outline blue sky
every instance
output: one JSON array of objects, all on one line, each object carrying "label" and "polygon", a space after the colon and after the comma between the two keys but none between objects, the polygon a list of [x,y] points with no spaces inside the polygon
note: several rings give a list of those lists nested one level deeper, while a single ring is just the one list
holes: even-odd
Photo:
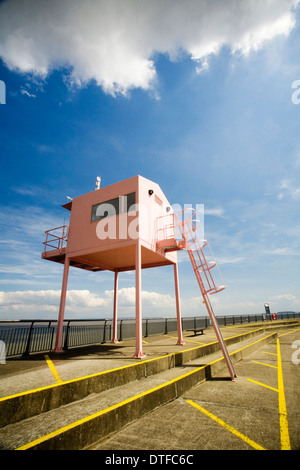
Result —
[{"label": "blue sky", "polygon": [[[300,105],[293,97],[295,81],[300,80],[300,2],[286,0],[260,1],[171,2],[125,1],[76,2],[77,8],[72,8],[69,0],[49,2],[7,0],[0,3],[0,79],[6,84],[6,104],[0,105],[1,198],[0,319],[57,318],[63,266],[41,260],[45,230],[68,222],[69,213],[60,206],[67,202],[66,196],[74,197],[93,190],[97,174],[102,176],[102,187],[138,174],[158,183],[172,204],[204,204],[206,233],[227,289],[212,297],[216,315],[262,313],[264,302],[269,302],[272,311],[300,311],[300,182],[300,144],[299,139]],[[102,318],[112,316],[113,274],[109,272],[89,273],[74,268],[70,270],[66,318]],[[175,316],[173,272],[171,267],[143,270],[143,316]],[[186,253],[180,253],[179,269],[182,313],[187,316],[206,313],[200,297],[200,292]],[[120,316],[134,316],[134,273],[121,273],[120,278]]]}]

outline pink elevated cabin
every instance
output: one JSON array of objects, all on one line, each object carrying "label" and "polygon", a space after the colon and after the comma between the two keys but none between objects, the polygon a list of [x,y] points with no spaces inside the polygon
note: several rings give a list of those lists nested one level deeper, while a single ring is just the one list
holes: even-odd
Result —
[{"label": "pink elevated cabin", "polygon": [[69,227],[65,226],[47,231],[46,235],[45,248],[41,258],[64,264],[64,268],[55,351],[61,350],[62,332],[66,297],[69,266],[91,271],[109,270],[115,272],[114,283],[113,342],[117,342],[117,311],[118,273],[124,271],[135,270],[136,302],[136,350],[134,356],[140,358],[144,357],[142,346],[142,313],[141,290],[141,269],[146,268],[172,265],[174,269],[178,340],[177,344],[184,344],[182,336],[179,289],[176,251],[184,248],[184,244],[175,240],[174,225],[168,226],[168,213],[171,217],[173,213],[172,208],[159,185],[141,176],[136,176],[94,191],[75,198],[63,207],[71,211]]}]

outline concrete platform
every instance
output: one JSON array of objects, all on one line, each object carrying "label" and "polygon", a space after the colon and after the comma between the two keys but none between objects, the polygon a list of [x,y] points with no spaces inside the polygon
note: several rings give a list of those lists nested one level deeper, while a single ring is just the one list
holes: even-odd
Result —
[{"label": "concrete platform", "polygon": [[[279,394],[277,365],[278,357],[277,335],[279,339],[284,375],[284,385],[289,421],[289,440],[291,448],[300,448],[299,435],[299,393],[296,386],[299,381],[299,366],[291,361],[293,341],[300,339],[300,323],[290,321],[259,325],[255,324],[221,328],[238,375],[236,382],[231,381],[212,328],[207,330],[203,336],[197,337],[185,332],[185,346],[176,346],[176,335],[162,335],[145,339],[144,348],[146,359],[138,360],[132,358],[135,347],[135,341],[127,341],[117,344],[109,344],[45,356],[33,356],[26,360],[7,360],[6,365],[1,365],[0,438],[2,449],[95,449],[99,450],[176,449],[244,449],[253,448],[253,442],[262,448],[280,449],[282,429],[279,419]],[[252,436],[246,440],[222,425],[220,420],[246,436]],[[268,438],[258,438],[265,429],[269,430]],[[253,416],[263,420],[264,426],[255,423]],[[174,426],[174,420],[181,425]]]}]

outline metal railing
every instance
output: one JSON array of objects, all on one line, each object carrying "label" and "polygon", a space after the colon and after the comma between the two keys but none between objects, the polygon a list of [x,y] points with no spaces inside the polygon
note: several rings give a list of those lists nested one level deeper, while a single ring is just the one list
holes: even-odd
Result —
[{"label": "metal railing", "polygon": [[45,254],[47,250],[51,249],[59,249],[57,250],[64,248],[65,245],[67,240],[68,234],[68,228],[67,224],[62,226],[58,227],[45,231],[46,237],[46,239],[44,243],[43,241],[44,247],[44,254]]},{"label": "metal railing", "polygon": [[[6,357],[27,356],[31,354],[48,352],[54,349],[57,326],[57,320],[22,320],[18,321],[0,321],[0,340],[5,344],[5,353]],[[62,349],[67,350],[73,348],[98,344],[103,344],[111,341],[112,337],[112,319],[78,320],[64,320],[62,343]],[[300,318],[300,313],[290,312],[284,313],[276,313],[276,320],[270,315],[262,314],[240,315],[218,316],[217,321],[220,326],[235,325],[246,323],[250,323]],[[176,318],[149,318],[142,321],[142,333],[144,337],[155,335],[173,333],[177,331],[177,322]],[[135,337],[135,319],[119,319],[117,327],[117,336],[120,341],[133,338]],[[212,325],[209,316],[199,316],[195,317],[182,317],[182,330],[204,327],[208,328]]]}]

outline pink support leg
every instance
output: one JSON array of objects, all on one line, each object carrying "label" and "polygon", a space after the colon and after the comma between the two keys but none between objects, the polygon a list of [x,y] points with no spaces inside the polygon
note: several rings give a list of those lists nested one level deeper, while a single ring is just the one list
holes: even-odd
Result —
[{"label": "pink support leg", "polygon": [[135,353],[133,357],[137,358],[141,358],[145,357],[145,356],[142,350],[142,316],[141,293],[141,245],[139,241],[137,241],[136,246],[136,257],[135,261],[136,273],[136,349]]},{"label": "pink support leg", "polygon": [[185,344],[183,340],[182,329],[181,316],[180,301],[179,286],[178,271],[178,267],[176,262],[174,265],[174,270],[175,290],[176,302],[177,322],[178,338],[177,345],[183,345]]},{"label": "pink support leg", "polygon": [[114,302],[113,321],[113,337],[111,342],[114,343],[118,343],[117,334],[117,309],[118,289],[118,271],[115,271],[114,286]]},{"label": "pink support leg", "polygon": [[66,298],[67,286],[68,279],[69,267],[70,262],[68,257],[65,258],[62,286],[59,313],[58,323],[57,327],[56,340],[54,351],[57,352],[63,351],[62,350],[61,344],[62,342],[63,324]]}]

